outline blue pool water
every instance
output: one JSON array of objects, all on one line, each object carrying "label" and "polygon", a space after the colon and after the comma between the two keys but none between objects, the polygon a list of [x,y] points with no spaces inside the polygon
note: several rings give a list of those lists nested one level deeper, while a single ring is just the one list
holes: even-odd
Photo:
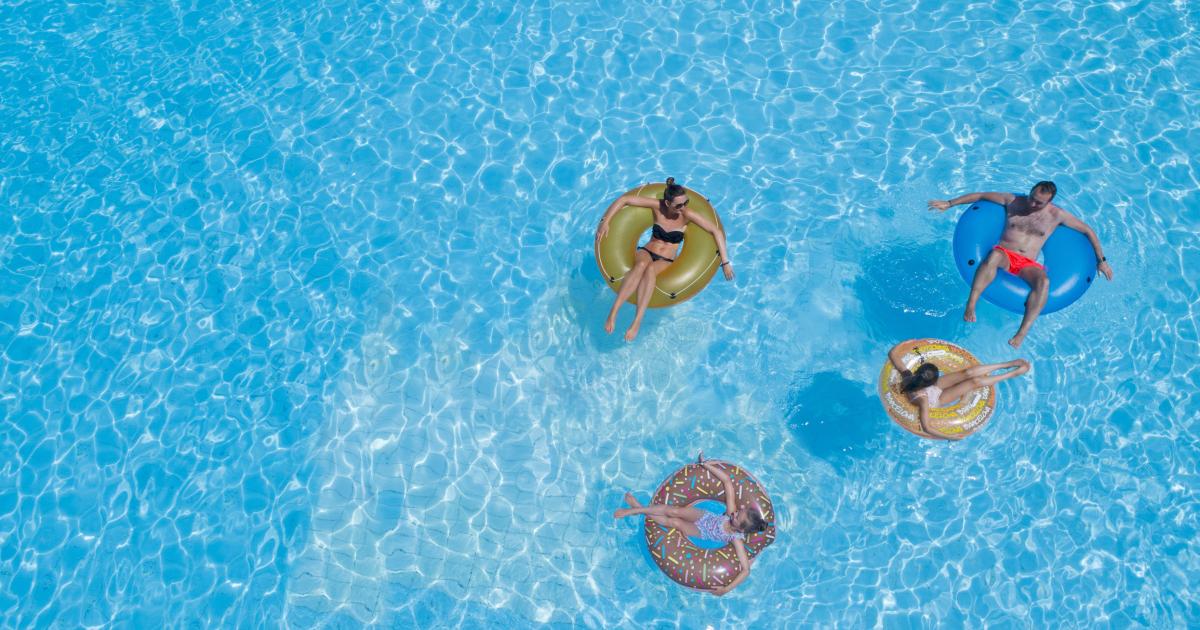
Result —
[{"label": "blue pool water", "polygon": [[[1190,2],[1038,3],[891,2],[781,3],[400,2],[6,3],[0,11],[0,618],[7,627],[317,626],[862,627],[1178,627],[1200,623],[1198,501],[1200,189],[1195,147],[1200,145],[1200,6]],[[972,190],[1021,190],[1042,177],[1058,182],[1061,203],[1097,229],[1116,274],[1070,308],[1040,320],[1019,354],[1006,345],[1018,318],[986,303],[970,327],[959,317],[966,293],[949,253],[954,217],[926,212],[925,201]],[[592,232],[606,202],[637,183],[672,176],[712,198],[726,225],[737,275],[677,308],[651,313],[633,345],[601,331],[611,296],[592,263]],[[719,599],[676,587],[645,560],[638,522],[611,520],[627,488],[644,500],[664,477],[699,450],[753,469],[779,509],[779,536],[738,591]],[[872,390],[887,347],[915,335],[956,339],[987,362],[1030,357],[1032,374],[999,386],[1000,412],[984,432],[956,445],[918,440],[888,422]]]}]

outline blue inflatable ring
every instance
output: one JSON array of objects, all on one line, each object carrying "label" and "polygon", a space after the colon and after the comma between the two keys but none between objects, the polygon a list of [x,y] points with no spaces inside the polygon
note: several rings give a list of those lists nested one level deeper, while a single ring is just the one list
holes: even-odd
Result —
[{"label": "blue inflatable ring", "polygon": [[[1073,303],[1084,294],[1094,279],[1097,270],[1095,252],[1086,236],[1076,230],[1061,225],[1050,235],[1043,248],[1041,262],[1045,267],[1050,283],[1050,292],[1042,314],[1055,312]],[[1004,228],[1006,217],[1003,205],[981,200],[969,206],[959,219],[953,239],[953,253],[959,271],[969,287],[980,264],[1000,240]],[[1019,314],[1024,313],[1024,303],[1030,291],[1029,284],[1001,267],[995,279],[983,292],[983,298],[998,306]]]}]

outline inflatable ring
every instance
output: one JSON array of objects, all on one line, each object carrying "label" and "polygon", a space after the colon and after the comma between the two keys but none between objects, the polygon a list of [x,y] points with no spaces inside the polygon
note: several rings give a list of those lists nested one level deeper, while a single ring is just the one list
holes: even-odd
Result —
[{"label": "inflatable ring", "polygon": [[[684,302],[705,287],[712,278],[719,266],[719,255],[715,240],[709,232],[695,226],[687,229],[683,245],[674,262],[657,275],[655,292],[649,304],[651,308],[665,307]],[[638,240],[643,233],[651,228],[654,222],[653,211],[648,208],[625,206],[610,219],[608,234],[594,247],[596,260],[605,281],[613,291],[619,291],[623,279],[634,264]],[[689,199],[689,210],[709,219],[717,226],[722,225],[709,200],[693,190],[684,187]],[[665,190],[665,183],[643,185],[624,194],[628,195],[661,198]],[[636,303],[636,292],[626,300],[632,304]]]},{"label": "inflatable ring", "polygon": [[[644,531],[645,540],[654,561],[663,573],[682,586],[699,590],[707,590],[730,584],[742,570],[733,544],[729,543],[714,549],[701,548],[679,530],[666,528],[646,517]],[[652,498],[651,504],[678,506],[692,506],[702,501],[711,500],[725,504],[724,484],[700,464],[688,464],[671,475],[662,483]],[[767,529],[747,537],[743,542],[748,555],[753,558],[775,540],[776,534],[773,505],[757,479],[740,467],[723,461],[707,460],[724,470],[729,476],[736,490],[739,504],[757,501],[767,524]]]},{"label": "inflatable ring", "polygon": [[[1092,283],[1096,272],[1095,251],[1086,236],[1075,230],[1060,224],[1047,240],[1042,250],[1043,262],[1050,282],[1050,290],[1042,314],[1052,313],[1066,307],[1081,297]],[[981,200],[969,206],[959,219],[953,239],[954,258],[961,275],[969,286],[972,282],[979,263],[987,257],[998,242],[1003,232],[1006,218],[1004,207],[993,202]],[[1030,291],[1029,286],[1024,280],[1000,268],[995,279],[981,295],[989,302],[1018,314],[1024,313],[1024,303]]]},{"label": "inflatable ring", "polygon": [[[993,386],[974,390],[966,394],[954,405],[929,410],[930,421],[934,429],[944,434],[956,437],[964,437],[977,431],[989,421],[993,414],[996,404],[996,392]],[[959,371],[979,364],[978,360],[968,351],[952,343],[934,339],[909,340],[900,344],[903,351],[903,362],[906,368],[913,372],[921,362],[932,362],[943,373]],[[932,439],[936,438],[922,430],[918,409],[900,389],[901,376],[888,359],[884,364],[879,381],[879,394],[887,413],[896,424],[917,435]]]}]

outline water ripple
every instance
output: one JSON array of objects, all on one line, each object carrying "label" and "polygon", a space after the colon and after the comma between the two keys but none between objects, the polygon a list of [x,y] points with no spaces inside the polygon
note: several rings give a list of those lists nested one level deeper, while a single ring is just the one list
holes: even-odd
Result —
[{"label": "water ripple", "polygon": [[[1196,620],[1196,418],[1200,416],[1196,213],[1197,11],[1186,3],[1042,5],[874,2],[783,7],[762,2],[629,5],[325,2],[314,5],[7,6],[0,33],[0,255],[0,472],[0,618],[6,626],[157,625],[614,626],[1188,625]],[[1019,189],[1044,176],[1058,181],[1064,205],[1095,226],[1118,273],[1071,309],[1039,321],[1021,353],[1035,361],[1031,376],[1000,386],[1001,413],[987,431],[955,446],[915,441],[885,421],[872,391],[884,348],[904,336],[954,336],[987,360],[1007,359],[1013,316],[985,305],[971,327],[957,316],[966,293],[947,254],[951,218],[926,215],[924,200],[968,189]],[[600,330],[611,297],[592,267],[590,235],[603,204],[630,186],[670,174],[712,198],[726,226],[739,280],[715,283],[688,304],[648,316],[637,344],[627,345]],[[641,548],[637,524],[610,520],[625,488],[643,497],[699,449],[749,465],[778,505],[780,536],[739,591],[722,599],[688,593],[661,578]]]}]

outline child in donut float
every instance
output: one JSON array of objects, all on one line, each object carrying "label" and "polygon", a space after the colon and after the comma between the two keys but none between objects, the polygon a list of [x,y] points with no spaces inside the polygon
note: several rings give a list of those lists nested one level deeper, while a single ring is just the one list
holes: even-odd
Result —
[{"label": "child in donut float", "polygon": [[644,507],[631,493],[626,493],[624,499],[630,507],[616,510],[613,517],[620,518],[637,515],[644,515],[665,527],[679,530],[687,536],[716,542],[733,544],[741,569],[736,578],[726,586],[709,589],[713,594],[720,596],[732,590],[748,577],[753,561],[747,551],[744,542],[744,537],[767,530],[767,523],[763,516],[761,507],[755,502],[744,505],[737,505],[735,487],[728,474],[712,463],[701,460],[701,464],[707,471],[720,480],[725,490],[726,514],[720,515],[692,506],[649,505]]}]

